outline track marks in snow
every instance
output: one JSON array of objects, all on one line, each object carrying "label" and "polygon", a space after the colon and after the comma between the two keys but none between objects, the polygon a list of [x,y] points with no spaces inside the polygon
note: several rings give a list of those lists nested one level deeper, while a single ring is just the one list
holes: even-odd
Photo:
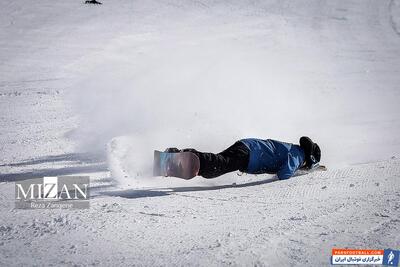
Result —
[{"label": "track marks in snow", "polygon": [[399,2],[395,0],[391,0],[389,5],[389,9],[390,23],[393,30],[400,38],[400,4]]},{"label": "track marks in snow", "polygon": [[[316,178],[310,175],[302,177],[304,181],[296,181],[295,192],[286,195],[288,203],[298,203],[293,207],[288,204],[288,213],[292,214],[283,220],[280,227],[285,229],[285,235],[280,237],[277,246],[285,248],[283,252],[278,253],[278,257],[288,258],[291,265],[295,264],[319,265],[324,263],[315,260],[313,255],[322,254],[328,260],[331,247],[358,247],[365,248],[372,245],[379,248],[390,247],[397,247],[400,242],[396,235],[400,227],[400,222],[398,196],[400,165],[398,160],[392,160],[387,162],[382,162],[355,166],[350,168],[322,173],[319,180],[313,180],[317,187],[309,184],[310,180]],[[321,185],[325,185],[323,189],[318,190]],[[305,188],[311,186],[310,190]],[[306,260],[311,258],[311,262]]]},{"label": "track marks in snow", "polygon": [[[50,251],[50,258],[57,263],[68,258],[73,263],[78,262],[79,252],[88,255],[83,264],[99,262],[106,264],[110,262],[133,265],[144,262],[148,265],[160,265],[167,262],[172,265],[190,265],[196,258],[201,265],[217,264],[226,265],[262,264],[291,266],[296,265],[320,266],[329,264],[329,253],[333,246],[368,248],[394,247],[400,245],[400,241],[396,236],[400,228],[399,205],[400,194],[395,190],[399,188],[400,160],[384,161],[295,177],[288,180],[249,186],[241,186],[207,190],[188,190],[153,196],[144,195],[134,198],[130,195],[117,197],[105,194],[91,199],[91,210],[82,211],[63,211],[62,215],[55,211],[46,211],[35,213],[37,221],[33,221],[28,211],[15,210],[10,213],[4,212],[9,206],[2,206],[5,221],[14,223],[0,223],[1,246],[0,251],[17,263],[25,261],[14,256],[22,250],[27,257],[38,254],[38,259],[45,256],[36,250],[34,245],[37,240],[58,239],[58,244],[44,245],[40,251]],[[12,185],[7,183],[8,188],[12,191]],[[11,192],[6,198],[13,199]]]}]

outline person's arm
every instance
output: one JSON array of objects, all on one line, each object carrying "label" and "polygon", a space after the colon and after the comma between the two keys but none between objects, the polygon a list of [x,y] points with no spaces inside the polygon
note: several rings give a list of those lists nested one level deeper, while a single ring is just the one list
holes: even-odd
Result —
[{"label": "person's arm", "polygon": [[294,156],[290,153],[288,153],[288,155],[287,159],[280,169],[277,173],[278,178],[281,180],[287,179],[294,175],[294,173],[300,168],[303,163],[299,157],[296,157]]}]

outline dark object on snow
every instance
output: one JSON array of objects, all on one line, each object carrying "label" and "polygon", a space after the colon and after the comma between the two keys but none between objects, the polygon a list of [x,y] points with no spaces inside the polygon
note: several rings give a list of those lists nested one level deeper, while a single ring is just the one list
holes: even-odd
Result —
[{"label": "dark object on snow", "polygon": [[305,136],[301,137],[299,142],[305,153],[306,161],[306,167],[311,168],[316,164],[320,162],[321,156],[321,151],[317,143],[315,143],[308,137]]},{"label": "dark object on snow", "polygon": [[96,4],[101,5],[102,3],[95,0],[86,0],[85,3],[86,4]]}]

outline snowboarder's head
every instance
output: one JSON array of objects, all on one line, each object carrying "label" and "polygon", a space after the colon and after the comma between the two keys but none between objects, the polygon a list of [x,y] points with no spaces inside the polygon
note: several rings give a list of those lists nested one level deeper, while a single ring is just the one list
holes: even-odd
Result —
[{"label": "snowboarder's head", "polygon": [[315,165],[320,162],[321,156],[321,151],[318,145],[312,141],[309,137],[304,136],[300,138],[299,142],[305,153],[306,163],[305,163],[307,168],[311,168]]}]

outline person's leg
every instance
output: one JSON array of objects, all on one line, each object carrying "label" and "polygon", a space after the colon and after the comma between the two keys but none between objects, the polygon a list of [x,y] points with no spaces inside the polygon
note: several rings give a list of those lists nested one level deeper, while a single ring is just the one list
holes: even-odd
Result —
[{"label": "person's leg", "polygon": [[194,153],[199,157],[200,161],[200,166],[199,175],[205,178],[214,178],[224,174],[230,172],[238,170],[243,171],[247,169],[248,162],[249,158],[249,151],[247,147],[241,142],[237,142],[225,150],[217,154],[200,152],[194,149],[184,149],[181,151],[188,151]]},{"label": "person's leg", "polygon": [[219,153],[221,155],[229,160],[228,165],[232,167],[230,168],[236,168],[232,171],[236,170],[240,170],[242,172],[246,171],[248,166],[249,158],[250,154],[249,150],[246,145],[239,141],[237,141],[237,142],[225,150]]}]

